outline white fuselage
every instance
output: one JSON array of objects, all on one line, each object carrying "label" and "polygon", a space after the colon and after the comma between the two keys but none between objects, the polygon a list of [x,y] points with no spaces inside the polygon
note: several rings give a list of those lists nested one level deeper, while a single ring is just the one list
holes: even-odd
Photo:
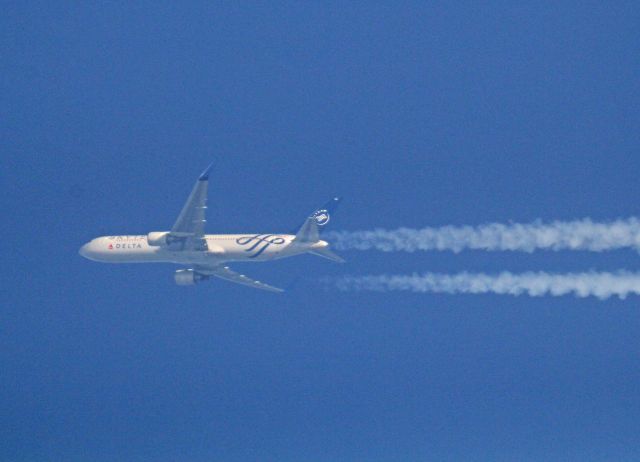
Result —
[{"label": "white fuselage", "polygon": [[79,252],[83,257],[96,261],[114,263],[134,263],[167,262],[183,264],[207,264],[214,265],[232,261],[240,261],[251,262],[272,260],[302,254],[314,249],[323,248],[328,245],[325,241],[303,244],[294,241],[295,236],[286,234],[226,234],[224,235],[205,235],[208,250],[198,251],[188,251],[162,246],[149,246],[146,235],[105,236],[96,238],[82,246]]}]

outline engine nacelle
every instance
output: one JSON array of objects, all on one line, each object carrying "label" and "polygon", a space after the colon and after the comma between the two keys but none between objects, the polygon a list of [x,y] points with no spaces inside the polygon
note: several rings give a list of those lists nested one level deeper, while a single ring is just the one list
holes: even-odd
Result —
[{"label": "engine nacelle", "polygon": [[170,233],[168,232],[151,232],[147,234],[147,242],[149,246],[169,246],[167,239]]},{"label": "engine nacelle", "polygon": [[175,280],[176,284],[184,286],[189,285],[193,285],[209,278],[208,276],[198,273],[191,269],[182,269],[176,271],[174,275]]}]

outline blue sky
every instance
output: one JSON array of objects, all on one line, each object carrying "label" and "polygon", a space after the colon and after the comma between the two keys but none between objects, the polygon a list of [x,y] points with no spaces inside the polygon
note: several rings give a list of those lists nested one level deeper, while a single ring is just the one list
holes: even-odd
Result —
[{"label": "blue sky", "polygon": [[525,6],[513,2],[371,3],[141,3],[112,5],[18,2],[6,5],[0,18],[1,201],[4,223],[0,333],[0,460],[396,461],[455,460],[639,460],[640,391],[638,299],[592,299],[386,293],[339,293],[313,283],[316,276],[393,272],[638,270],[638,254],[628,251],[591,254],[578,252],[385,254],[372,252],[344,252],[349,263],[341,266],[309,256],[239,269],[279,286],[306,276],[282,297],[216,281],[188,289],[173,285],[171,265],[102,265],[82,259],[76,250],[97,235],[139,234],[170,228],[200,171],[212,161],[208,226],[210,232],[288,231],[317,206],[338,193],[346,198],[332,224],[345,230],[584,218],[604,220],[637,215],[640,133],[639,9],[635,2],[596,3],[556,2]]}]

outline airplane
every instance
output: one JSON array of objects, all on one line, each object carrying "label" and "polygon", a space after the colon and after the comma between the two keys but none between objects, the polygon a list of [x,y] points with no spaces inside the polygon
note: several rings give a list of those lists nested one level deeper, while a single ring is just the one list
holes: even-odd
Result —
[{"label": "airplane", "polygon": [[253,279],[229,269],[228,262],[262,262],[305,254],[313,254],[341,264],[343,259],[332,251],[328,242],[320,239],[321,232],[327,225],[342,198],[335,197],[309,216],[295,234],[254,233],[238,234],[204,234],[208,183],[213,163],[200,175],[178,217],[170,231],[156,231],[143,235],[100,236],[83,245],[79,251],[80,255],[90,260],[111,263],[148,263],[152,262],[175,263],[188,267],[175,271],[174,278],[177,285],[191,286],[214,277],[258,289],[274,292],[283,292],[283,289]]}]

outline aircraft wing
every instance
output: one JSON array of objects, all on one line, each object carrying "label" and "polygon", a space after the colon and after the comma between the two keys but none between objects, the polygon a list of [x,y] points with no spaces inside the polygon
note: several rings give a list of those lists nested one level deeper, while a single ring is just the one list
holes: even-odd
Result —
[{"label": "aircraft wing", "polygon": [[209,174],[212,164],[200,175],[170,232],[170,235],[175,239],[182,242],[181,250],[202,250],[206,249],[206,242],[204,239],[204,229],[206,221],[206,209],[208,182]]},{"label": "aircraft wing", "polygon": [[201,273],[228,281],[240,284],[257,289],[280,293],[285,291],[284,290],[250,278],[242,274],[236,272],[225,266],[217,266],[215,267],[196,267],[195,270]]}]

